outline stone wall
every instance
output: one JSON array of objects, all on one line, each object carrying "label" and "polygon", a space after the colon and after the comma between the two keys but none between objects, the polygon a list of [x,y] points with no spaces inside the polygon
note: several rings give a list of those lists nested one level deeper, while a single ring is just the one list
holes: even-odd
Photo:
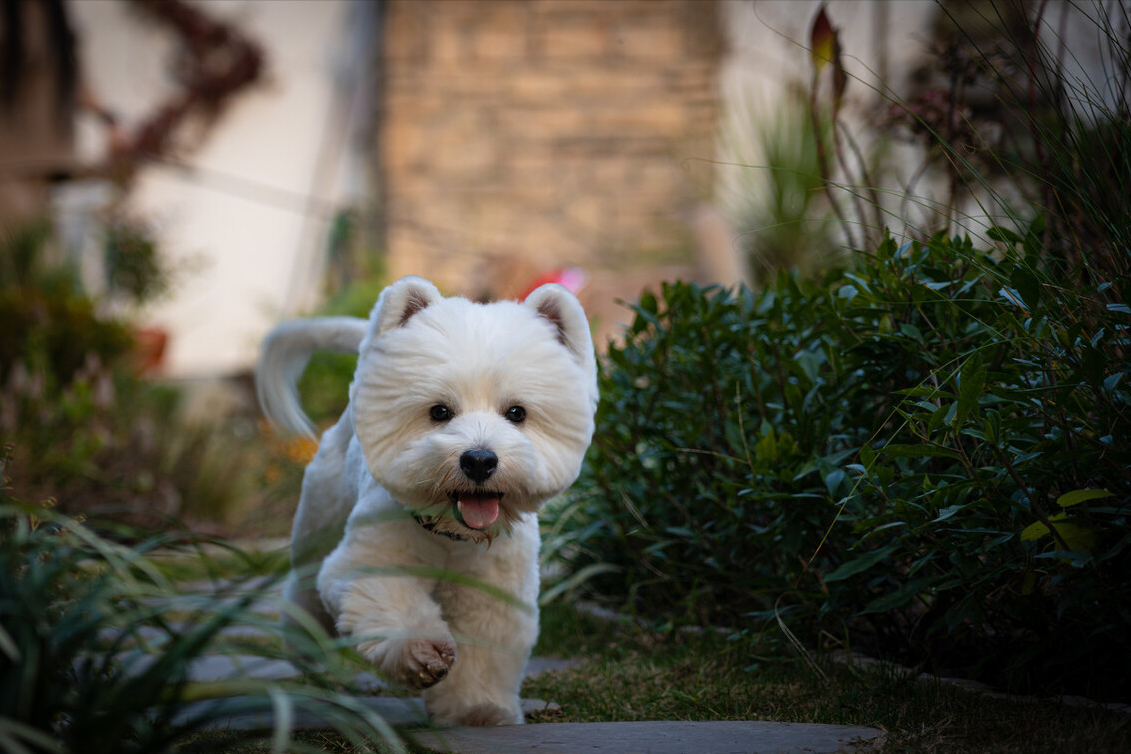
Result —
[{"label": "stone wall", "polygon": [[698,205],[709,197],[713,178],[711,163],[718,105],[716,75],[721,52],[716,0],[389,0],[386,5],[379,169],[386,249],[390,276],[412,273],[428,276],[447,290],[475,296],[515,296],[540,274],[563,265],[579,265],[592,275],[593,297],[635,294],[639,281],[667,273],[695,273],[694,220]]}]

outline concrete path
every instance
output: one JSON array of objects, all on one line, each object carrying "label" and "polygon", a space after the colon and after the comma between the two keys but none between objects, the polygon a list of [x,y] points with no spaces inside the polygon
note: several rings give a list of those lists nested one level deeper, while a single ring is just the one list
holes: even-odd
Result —
[{"label": "concrete path", "polygon": [[[285,660],[267,659],[250,655],[205,655],[193,661],[189,669],[189,680],[195,682],[212,682],[237,679],[290,680],[298,677],[301,671]],[[353,701],[374,712],[392,726],[427,726],[429,721],[419,697],[385,696],[353,696]],[[250,698],[236,697],[225,701],[234,709],[241,710],[226,717],[221,715],[212,727],[234,730],[260,730],[274,727],[274,714],[269,711],[245,711]],[[533,657],[527,663],[525,675],[531,677],[547,672],[575,667],[580,663],[572,660]],[[295,709],[292,726],[296,729],[331,728],[331,723],[322,715],[303,709]],[[361,673],[353,679],[357,691],[378,694],[389,688],[384,681],[371,673]],[[128,653],[122,656],[124,669],[139,672],[153,660],[152,656]],[[522,699],[522,708],[525,715],[559,708],[557,704],[536,699]],[[215,702],[200,702],[183,705],[176,717],[181,722],[187,721]]]},{"label": "concrete path", "polygon": [[[388,724],[396,728],[422,728],[430,725],[420,697],[380,697],[354,697],[352,701],[377,715]],[[275,724],[275,712],[268,710],[245,711],[251,697],[235,697],[224,700],[225,704],[240,711],[227,716],[214,717],[215,721],[210,727],[221,730],[270,730]],[[332,722],[324,715],[308,709],[296,708],[291,711],[293,730],[319,729],[333,727]],[[188,722],[216,702],[198,702],[182,706],[174,719],[178,723]],[[559,708],[557,704],[536,699],[522,699],[522,709],[525,715]],[[533,729],[538,726],[510,726],[519,729]],[[450,729],[474,732],[481,729]]]},{"label": "concrete path", "polygon": [[[358,690],[379,695],[351,697],[350,703],[364,706],[426,750],[456,754],[692,754],[821,754],[878,752],[885,738],[882,732],[873,728],[755,721],[688,722],[672,721],[605,723],[545,723],[506,727],[431,729],[420,699],[382,695],[388,686],[373,674],[361,673],[356,679]],[[190,667],[190,680],[204,682],[238,679],[286,680],[298,677],[301,672],[288,661],[245,655],[219,654],[198,657]],[[236,697],[218,702],[233,714],[217,718],[211,726],[219,729],[268,730],[275,724],[274,712],[258,701]],[[328,718],[311,709],[295,708],[288,711],[294,729],[331,728]],[[580,666],[578,661],[531,657],[526,669],[526,676]],[[121,653],[124,667],[139,671],[154,660],[139,648]],[[521,701],[525,715],[559,708],[552,702],[527,698]],[[176,717],[185,722],[215,702],[200,702],[183,706]],[[272,595],[253,608],[267,615],[277,612],[277,595]],[[238,626],[226,629],[247,638],[263,631],[254,627]],[[216,585],[202,585],[201,592],[207,594]],[[164,635],[145,637],[159,644]]]},{"label": "concrete path", "polygon": [[709,722],[656,721],[650,722],[544,724],[487,728],[465,728],[407,733],[414,742],[433,751],[457,754],[799,754],[826,754],[878,752],[882,746],[884,734],[873,728],[759,721]]},{"label": "concrete path", "polygon": [[[428,750],[456,754],[770,754],[818,754],[878,752],[882,746],[884,735],[874,728],[757,721],[689,722],[670,721],[607,723],[547,723],[485,728],[428,729],[429,721],[419,697],[363,696],[352,699]],[[196,659],[189,674],[194,682],[247,678],[282,680],[296,677],[300,672],[288,662],[240,655],[210,655]],[[274,725],[275,715],[271,709],[248,709],[249,699],[235,698],[224,701],[234,712],[216,719],[211,727],[235,730],[268,730]],[[291,712],[294,730],[333,727],[324,714],[298,707]],[[579,666],[576,661],[534,657],[527,663],[527,676]],[[535,699],[522,699],[524,715],[558,709],[556,703]],[[377,694],[386,687],[383,681],[366,672],[356,679],[360,688]],[[202,702],[183,706],[176,718],[185,723],[215,702]],[[135,655],[126,667],[140,667],[148,658]]]}]

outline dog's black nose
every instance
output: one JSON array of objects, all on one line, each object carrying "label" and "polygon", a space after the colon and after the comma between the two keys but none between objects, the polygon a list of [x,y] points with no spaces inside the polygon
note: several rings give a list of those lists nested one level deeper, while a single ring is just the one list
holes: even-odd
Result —
[{"label": "dog's black nose", "polygon": [[476,449],[463,452],[460,458],[460,466],[465,475],[477,484],[485,482],[496,470],[498,463],[498,457],[492,452],[485,449]]}]

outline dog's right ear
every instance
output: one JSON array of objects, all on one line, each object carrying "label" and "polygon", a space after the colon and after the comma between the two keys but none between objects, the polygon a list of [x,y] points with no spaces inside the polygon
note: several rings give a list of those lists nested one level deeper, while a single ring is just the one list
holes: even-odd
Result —
[{"label": "dog's right ear", "polygon": [[380,335],[394,328],[403,326],[415,314],[442,299],[440,292],[433,284],[423,278],[407,275],[383,290],[370,316],[370,329],[367,340]]}]

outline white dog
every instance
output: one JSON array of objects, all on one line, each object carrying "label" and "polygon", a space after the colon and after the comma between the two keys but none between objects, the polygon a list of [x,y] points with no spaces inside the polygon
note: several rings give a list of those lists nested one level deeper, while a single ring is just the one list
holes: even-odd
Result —
[{"label": "white dog", "polygon": [[292,534],[292,571],[286,587],[286,597],[344,636],[356,639],[358,651],[392,680],[424,691],[425,708],[439,725],[486,725],[522,723],[518,692],[524,666],[538,634],[538,507],[574,482],[593,432],[598,395],[593,345],[584,311],[569,290],[554,284],[538,287],[525,301],[479,304],[460,298],[445,298],[427,281],[409,276],[384,289],[368,321],[344,317],[301,320],[282,324],[268,336],[257,371],[257,387],[266,415],[285,428],[312,433],[313,427],[298,403],[296,382],[312,352],[321,348],[359,353],[347,411],[322,437],[318,451],[306,470]]}]

